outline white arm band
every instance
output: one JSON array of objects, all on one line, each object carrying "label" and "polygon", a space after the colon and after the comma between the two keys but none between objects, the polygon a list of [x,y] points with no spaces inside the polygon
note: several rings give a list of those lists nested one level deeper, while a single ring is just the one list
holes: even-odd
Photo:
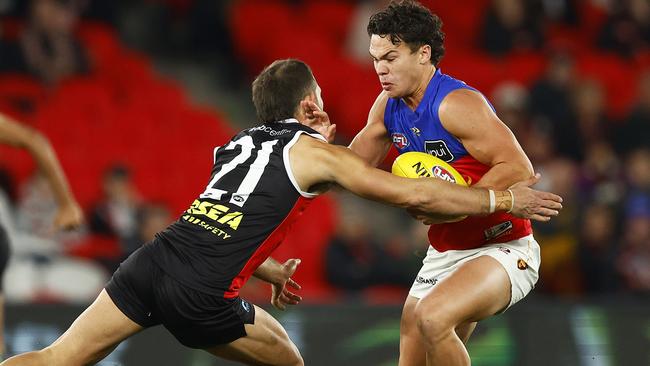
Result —
[{"label": "white arm band", "polygon": [[489,212],[490,214],[495,212],[496,200],[495,194],[493,190],[491,188],[489,191]]}]

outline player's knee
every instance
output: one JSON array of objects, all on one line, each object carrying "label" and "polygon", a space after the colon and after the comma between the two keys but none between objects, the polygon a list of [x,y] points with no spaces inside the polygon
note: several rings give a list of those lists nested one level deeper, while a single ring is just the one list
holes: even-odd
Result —
[{"label": "player's knee", "polygon": [[456,325],[453,320],[449,312],[445,310],[445,307],[434,302],[430,302],[428,303],[420,304],[416,307],[414,315],[415,320],[415,324],[419,333],[426,339],[430,341],[434,341],[453,331]]}]

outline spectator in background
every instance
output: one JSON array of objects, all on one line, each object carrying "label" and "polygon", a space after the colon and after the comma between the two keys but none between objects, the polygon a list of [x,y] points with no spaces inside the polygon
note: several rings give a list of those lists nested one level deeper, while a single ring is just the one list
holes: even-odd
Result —
[{"label": "spectator in background", "polygon": [[[569,156],[580,160],[584,159],[590,148],[597,143],[608,140],[610,123],[605,114],[605,107],[604,92],[601,85],[595,80],[583,80],[576,85],[572,90],[572,119],[569,123],[573,124],[577,130],[578,134],[576,139],[567,143],[563,152],[568,154]],[[564,132],[563,127],[571,128],[568,126],[559,126],[555,133],[561,136]]]},{"label": "spectator in background", "polygon": [[589,202],[596,201],[599,203],[615,205],[619,203],[623,197],[624,187],[621,181],[622,174],[620,160],[610,145],[604,141],[599,141],[589,146],[585,152],[586,156],[583,162],[579,176],[579,180],[580,194],[579,199],[583,202]]},{"label": "spectator in background", "polygon": [[632,152],[626,160],[625,168],[628,187],[624,210],[626,216],[634,215],[639,212],[650,212],[650,149],[639,149]]},{"label": "spectator in background", "polygon": [[650,209],[646,206],[644,210],[639,208],[637,212],[633,212],[625,219],[623,234],[622,252],[616,263],[618,272],[622,278],[626,289],[638,292],[650,293]]},{"label": "spectator in background", "polygon": [[154,239],[155,234],[163,230],[170,225],[172,220],[169,209],[163,203],[149,203],[143,205],[139,210],[137,217],[137,235],[127,240],[124,244],[124,259],[142,245]]},{"label": "spectator in background", "polygon": [[578,0],[538,0],[541,6],[547,20],[556,23],[562,23],[573,26],[578,25],[580,18],[578,8]]},{"label": "spectator in background", "polygon": [[529,103],[529,110],[531,117],[542,131],[546,131],[552,137],[555,142],[556,151],[561,155],[570,156],[576,158],[574,143],[579,140],[579,133],[571,112],[571,88],[575,80],[574,60],[568,53],[556,51],[551,56],[545,75],[533,84],[530,92]]},{"label": "spectator in background", "polygon": [[522,139],[529,129],[528,112],[527,114],[528,92],[524,86],[516,82],[507,81],[497,86],[494,91],[491,99],[494,103],[495,108],[500,118],[510,129],[518,139]]},{"label": "spectator in background", "polygon": [[539,49],[544,41],[542,30],[541,17],[542,13],[539,9],[535,9],[531,6],[533,3],[522,0],[493,0],[490,8],[486,14],[483,26],[481,44],[484,50],[493,55],[504,55],[512,51],[521,50]]},{"label": "spectator in background", "polygon": [[613,51],[625,57],[630,57],[640,51],[647,50],[650,43],[650,3],[646,0],[622,0],[611,2],[614,8],[600,32],[598,39],[598,46],[604,49]]},{"label": "spectator in background", "polygon": [[[580,272],[578,258],[578,236],[576,232],[578,226],[578,216],[581,208],[578,199],[578,190],[577,179],[579,167],[574,161],[564,158],[552,158],[535,165],[545,178],[540,182],[540,186],[562,192],[564,199],[563,213],[559,219],[544,225],[533,224],[534,229],[544,243],[540,272],[539,290],[546,293],[559,294],[570,296],[575,296],[581,292]],[[532,156],[533,150],[527,150]]]},{"label": "spectator in background", "polygon": [[646,70],[639,79],[638,92],[638,96],[636,104],[617,132],[616,139],[617,150],[624,153],[640,147],[650,148],[650,70]]},{"label": "spectator in background", "polygon": [[336,235],[327,247],[325,258],[326,277],[330,284],[338,288],[349,291],[358,291],[375,283],[373,277],[374,264],[379,254],[376,243],[373,241],[369,225],[365,220],[365,215],[358,213],[341,213]]},{"label": "spectator in background", "polygon": [[590,205],[584,210],[580,228],[579,249],[578,256],[582,275],[584,292],[590,295],[611,292],[618,288],[615,266],[615,261],[617,248],[616,243],[616,212],[614,207],[595,203]]},{"label": "spectator in background", "polygon": [[352,292],[360,291],[371,286],[390,285],[396,285],[408,288],[421,262],[409,248],[415,246],[417,241],[423,246],[422,253],[426,252],[426,245],[427,241],[426,232],[427,227],[416,221],[408,224],[425,228],[424,240],[421,235],[417,240],[417,230],[412,230],[408,238],[394,238],[384,243],[378,242],[374,237],[367,219],[370,215],[365,213],[362,206],[355,206],[342,210],[336,235],[326,249],[325,261],[326,277],[331,285],[340,289]]},{"label": "spectator in background", "polygon": [[31,0],[28,23],[17,43],[6,42],[0,46],[0,51],[3,56],[0,60],[0,71],[31,73],[46,83],[53,84],[64,78],[77,74],[87,73],[89,69],[89,61],[81,44],[75,37],[73,32],[77,23],[79,9],[78,2],[74,0]]},{"label": "spectator in background", "polygon": [[[141,204],[139,196],[131,180],[131,175],[128,169],[121,165],[115,165],[106,172],[103,179],[103,191],[104,196],[101,201],[96,204],[91,212],[89,221],[90,229],[93,234],[115,239],[119,241],[123,254],[127,253],[129,248],[133,246],[133,243],[140,241],[138,235],[138,214]],[[114,265],[120,264],[118,260]]]}]

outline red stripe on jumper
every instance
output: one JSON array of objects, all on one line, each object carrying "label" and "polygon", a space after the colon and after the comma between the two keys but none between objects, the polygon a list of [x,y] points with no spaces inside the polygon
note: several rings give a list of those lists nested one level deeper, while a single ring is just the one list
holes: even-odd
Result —
[{"label": "red stripe on jumper", "polygon": [[227,291],[224,294],[224,298],[236,298],[239,294],[239,290],[248,280],[253,273],[271,254],[282,242],[286,236],[292,225],[300,216],[313,199],[300,196],[289,213],[282,222],[261,244],[249,259],[240,272],[233,280]]}]

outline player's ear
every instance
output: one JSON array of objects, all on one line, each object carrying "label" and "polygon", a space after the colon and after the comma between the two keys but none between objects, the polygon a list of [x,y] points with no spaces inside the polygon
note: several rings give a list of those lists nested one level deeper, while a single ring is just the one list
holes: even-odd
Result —
[{"label": "player's ear", "polygon": [[426,44],[419,48],[418,53],[419,59],[419,63],[422,65],[429,63],[430,63],[431,57],[431,46]]}]

